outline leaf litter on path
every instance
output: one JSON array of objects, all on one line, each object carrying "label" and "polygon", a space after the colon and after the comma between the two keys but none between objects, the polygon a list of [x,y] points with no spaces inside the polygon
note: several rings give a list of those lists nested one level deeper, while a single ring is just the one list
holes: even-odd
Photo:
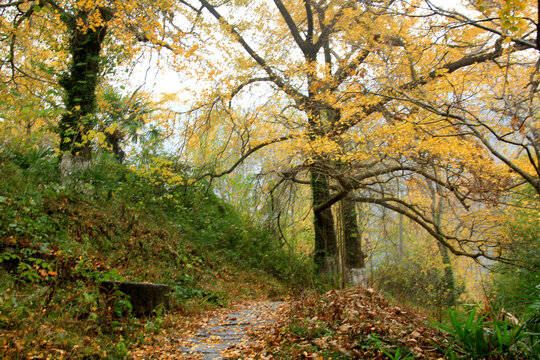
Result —
[{"label": "leaf litter on path", "polygon": [[197,322],[198,330],[189,329],[179,336],[161,336],[154,339],[130,352],[133,359],[223,359],[234,355],[224,354],[225,351],[234,347],[240,347],[254,342],[250,336],[256,335],[259,331],[275,321],[278,310],[285,303],[279,302],[259,302],[241,306],[237,305],[235,312],[220,311],[202,318]]},{"label": "leaf litter on path", "polygon": [[418,359],[442,359],[438,346],[444,348],[445,340],[437,330],[426,326],[427,317],[420,312],[393,304],[377,294],[375,290],[358,287],[339,291],[333,290],[323,294],[305,293],[297,301],[281,302],[264,302],[236,305],[233,311],[225,309],[197,321],[197,330],[187,331],[180,338],[168,335],[168,346],[162,341],[157,344],[148,344],[146,349],[139,347],[139,352],[131,352],[132,358],[139,359],[265,359],[299,359],[329,360],[334,359],[363,359],[380,360],[389,358],[385,353],[394,353],[398,348],[406,359],[408,355]]}]

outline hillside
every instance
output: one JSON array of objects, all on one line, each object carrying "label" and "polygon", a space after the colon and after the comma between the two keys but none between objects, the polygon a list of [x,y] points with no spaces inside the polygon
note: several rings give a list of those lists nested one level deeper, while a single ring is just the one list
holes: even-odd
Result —
[{"label": "hillside", "polygon": [[[66,182],[59,179],[57,168],[57,157],[48,150],[39,148],[24,149],[5,146],[0,151],[0,350],[10,358],[125,358],[130,347],[144,340],[145,334],[162,331],[169,326],[178,326],[179,319],[241,300],[283,297],[295,286],[306,284],[311,269],[309,262],[283,250],[271,232],[214,195],[210,184],[174,185],[155,176],[144,176],[104,156],[93,167],[75,174]],[[97,290],[101,280],[122,280],[163,283],[173,287],[171,307],[167,314],[144,320],[130,316],[130,303],[121,297],[110,303]]]}]

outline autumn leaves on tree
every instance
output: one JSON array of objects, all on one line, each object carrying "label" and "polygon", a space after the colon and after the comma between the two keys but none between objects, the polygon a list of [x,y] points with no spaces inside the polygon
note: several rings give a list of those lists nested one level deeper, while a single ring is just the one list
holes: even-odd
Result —
[{"label": "autumn leaves on tree", "polygon": [[[196,125],[207,119],[199,129],[212,127],[227,131],[241,144],[242,159],[266,148],[280,155],[267,163],[282,179],[311,187],[315,240],[315,262],[321,271],[336,272],[336,225],[330,208],[340,200],[352,219],[356,218],[353,202],[376,204],[404,215],[422,227],[446,249],[457,255],[511,262],[504,255],[504,240],[493,232],[493,205],[502,201],[509,191],[526,182],[538,191],[538,164],[537,75],[536,7],[521,1],[482,2],[475,5],[463,4],[462,11],[444,9],[429,2],[413,1],[316,1],[230,2],[220,5],[203,0],[183,3],[187,12],[197,12],[199,32],[207,35],[219,26],[222,32],[212,45],[222,49],[224,58],[216,60],[209,72],[218,82],[210,102],[207,91],[192,118]],[[341,224],[349,238],[355,238],[356,221],[347,221]],[[413,194],[430,186],[437,189],[434,197]],[[361,261],[356,260],[349,267],[361,266]],[[226,173],[240,163],[234,161]],[[215,177],[222,171],[206,174]],[[250,94],[261,94],[255,100]]]},{"label": "autumn leaves on tree", "polygon": [[[59,149],[62,159],[60,166],[63,173],[69,174],[72,167],[87,167],[92,157],[92,149],[98,125],[96,116],[98,92],[107,73],[114,72],[115,66],[126,65],[142,49],[140,43],[149,43],[149,48],[160,49],[165,47],[174,52],[180,48],[182,34],[166,27],[170,4],[157,4],[133,1],[122,2],[112,1],[61,1],[43,0],[35,1],[22,0],[3,2],[0,6],[3,12],[3,21],[2,25],[7,51],[3,53],[3,81],[6,86],[7,97],[24,96],[36,98],[46,106],[56,108],[60,107],[58,94],[62,94],[63,111],[55,127],[59,140]],[[48,89],[32,88],[41,82],[47,83]],[[44,52],[32,59],[31,48]],[[179,47],[167,44],[169,42],[177,43]],[[109,136],[113,134],[114,129],[108,129]]]},{"label": "autumn leaves on tree", "polygon": [[[130,63],[139,52],[166,49],[174,69],[198,78],[192,90],[198,101],[189,100],[177,111],[175,136],[184,139],[187,160],[196,160],[196,148],[211,165],[199,160],[197,178],[226,176],[251,158],[256,158],[254,166],[273,180],[272,188],[292,182],[310,188],[314,236],[314,260],[320,272],[338,273],[338,234],[344,239],[346,268],[360,268],[364,266],[356,203],[373,204],[401,214],[420,226],[438,242],[442,253],[513,262],[504,252],[509,241],[501,230],[501,208],[514,193],[527,186],[537,192],[528,207],[537,212],[540,189],[539,171],[538,68],[538,13],[536,3],[516,0],[456,4],[455,10],[426,1],[331,1],[293,0],[212,2],[207,0],[149,1],[2,1],[2,93],[12,106],[18,98],[46,109],[62,109],[61,114],[49,112],[42,116],[45,122],[55,127],[62,157],[89,161],[99,132],[111,135],[116,130],[100,124],[95,108],[116,68]],[[43,49],[43,58],[31,59],[28,52],[30,48]]]}]

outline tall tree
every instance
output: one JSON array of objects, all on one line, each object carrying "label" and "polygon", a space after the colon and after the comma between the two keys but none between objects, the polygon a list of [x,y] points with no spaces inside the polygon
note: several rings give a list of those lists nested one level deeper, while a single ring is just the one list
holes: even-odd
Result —
[{"label": "tall tree", "polygon": [[[97,88],[104,71],[132,58],[142,47],[136,43],[147,43],[156,48],[166,47],[176,52],[181,52],[181,37],[184,33],[172,25],[172,3],[167,1],[156,3],[143,1],[120,1],[21,0],[17,1],[1,1],[0,6],[4,16],[1,25],[4,36],[1,40],[7,45],[3,54],[1,73],[2,79],[13,98],[22,95],[46,98],[50,107],[58,107],[59,93],[63,99],[63,113],[59,119],[49,119],[49,123],[56,123],[56,131],[59,136],[59,146],[62,156],[61,171],[68,173],[72,167],[85,166],[91,159],[92,143],[87,133],[96,127],[96,102]],[[39,86],[39,82],[47,82],[47,88],[42,90]],[[38,93],[32,92],[35,88],[40,89]],[[170,46],[168,42],[174,42],[176,46]]]},{"label": "tall tree", "polygon": [[[315,240],[315,260],[321,271],[330,267],[335,247],[335,229],[329,210],[337,201],[347,198],[357,201],[377,204],[407,216],[427,230],[440,244],[456,255],[504,260],[495,244],[486,247],[486,237],[479,230],[478,235],[462,231],[462,223],[447,229],[432,219],[429,202],[402,197],[392,184],[396,178],[403,182],[416,177],[434,181],[444,189],[444,196],[456,198],[465,211],[474,203],[490,202],[515,184],[515,179],[502,173],[482,138],[462,136],[460,127],[435,122],[424,110],[428,93],[446,96],[458,88],[467,88],[464,81],[449,86],[448,78],[465,79],[472,73],[477,74],[478,91],[489,88],[491,79],[477,69],[510,57],[521,58],[521,52],[536,48],[536,42],[529,39],[530,33],[508,38],[470,24],[462,24],[465,28],[455,28],[455,21],[415,2],[397,1],[351,1],[341,0],[318,2],[307,0],[214,3],[207,0],[183,1],[186,13],[193,18],[204,44],[220,48],[219,55],[208,59],[200,76],[213,85],[212,91],[204,91],[201,102],[196,104],[189,117],[191,133],[207,130],[217,123],[230,129],[228,139],[242,141],[241,156],[228,167],[208,172],[207,176],[219,176],[232,172],[243,160],[255,152],[270,148],[282,151],[279,161],[273,161],[283,178],[311,186]],[[357,189],[362,190],[359,197],[352,193]],[[216,34],[216,25],[222,30]]]},{"label": "tall tree", "polygon": [[[59,83],[64,90],[64,103],[67,111],[63,114],[59,122],[58,131],[60,138],[60,149],[62,153],[61,172],[68,173],[73,167],[74,156],[81,163],[90,162],[92,153],[91,142],[82,139],[96,124],[94,115],[96,107],[96,90],[101,69],[102,56],[101,51],[108,29],[107,23],[115,16],[110,8],[95,6],[76,9],[73,14],[59,7],[54,8],[61,13],[60,18],[67,28],[70,39],[68,48],[71,59],[67,72],[60,77]],[[76,167],[85,165],[79,164]]]}]

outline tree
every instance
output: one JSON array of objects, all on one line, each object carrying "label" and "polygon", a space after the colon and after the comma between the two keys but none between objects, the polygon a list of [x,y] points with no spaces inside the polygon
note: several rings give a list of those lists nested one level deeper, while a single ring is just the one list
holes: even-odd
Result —
[{"label": "tree", "polygon": [[[242,142],[241,156],[227,167],[205,174],[213,177],[227,174],[253,153],[270,148],[284,152],[273,164],[284,179],[311,186],[314,219],[315,261],[321,271],[333,268],[335,252],[335,227],[331,213],[332,205],[343,199],[381,205],[408,217],[420,225],[453,254],[507,261],[499,250],[501,244],[486,238],[486,228],[463,231],[464,221],[448,229],[432,219],[430,205],[420,199],[408,199],[400,195],[392,185],[394,178],[404,182],[417,177],[432,181],[442,188],[444,197],[452,197],[463,206],[464,213],[474,205],[492,201],[515,184],[515,179],[501,172],[488,147],[477,137],[460,136],[460,128],[433,122],[422,99],[432,92],[443,98],[457,89],[447,84],[449,78],[465,78],[469,73],[483,74],[478,69],[510,56],[519,59],[521,52],[537,47],[527,31],[520,37],[505,38],[475,25],[473,20],[455,29],[455,21],[417,2],[395,1],[282,1],[247,3],[230,1],[219,6],[207,0],[182,1],[186,14],[195,20],[205,45],[220,47],[221,53],[205,63],[201,77],[214,85],[213,91],[205,91],[189,117],[192,134],[217,126],[228,129],[231,142]],[[488,89],[491,77],[481,76],[483,89]],[[486,208],[478,205],[478,213]],[[218,24],[221,32],[216,34]]]},{"label": "tree", "polygon": [[[426,10],[437,16],[443,16],[450,22],[448,26],[468,27],[479,32],[479,36],[484,36],[483,42],[479,41],[477,46],[484,46],[491,42],[502,52],[502,56],[485,63],[474,65],[468,73],[445,76],[445,80],[451,88],[429,93],[399,91],[397,97],[420,107],[433,115],[445,124],[457,129],[463,138],[473,138],[479,146],[488,151],[492,157],[503,163],[508,172],[520,182],[529,184],[540,195],[540,134],[538,112],[538,92],[540,59],[538,55],[540,39],[531,37],[538,34],[539,28],[533,19],[538,18],[537,2],[517,1],[479,2],[469,15],[439,7],[427,1]],[[485,89],[486,84],[485,77],[487,73],[490,77],[489,89]],[[523,54],[515,53],[515,49],[530,49]],[[463,89],[463,84],[467,84],[468,89]]]},{"label": "tree", "polygon": [[[61,172],[69,173],[73,167],[86,166],[91,159],[92,143],[87,134],[96,127],[96,96],[100,78],[107,69],[113,69],[120,62],[125,62],[142,49],[137,43],[147,43],[156,48],[164,47],[179,52],[182,32],[172,25],[171,3],[166,1],[157,3],[141,1],[119,1],[21,0],[16,1],[3,1],[0,5],[4,16],[1,25],[4,36],[1,40],[7,44],[2,63],[2,77],[14,97],[23,92],[39,98],[46,98],[52,108],[57,107],[61,87],[64,108],[56,126],[61,154]],[[38,84],[40,92],[32,93],[34,84]],[[48,83],[44,90],[39,87],[41,82]],[[175,47],[167,44],[171,40],[179,46]]]}]

